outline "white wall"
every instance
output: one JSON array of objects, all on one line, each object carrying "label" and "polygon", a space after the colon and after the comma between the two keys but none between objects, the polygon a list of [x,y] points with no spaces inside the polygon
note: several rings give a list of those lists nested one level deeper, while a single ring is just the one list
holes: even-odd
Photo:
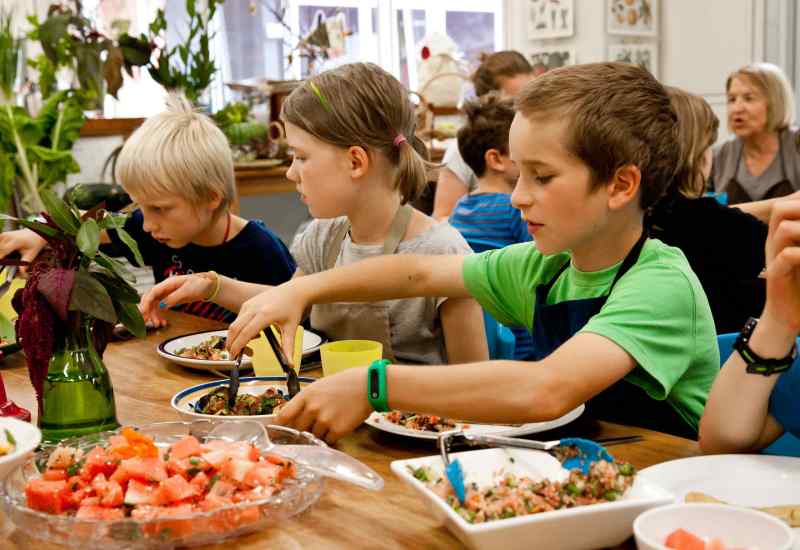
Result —
[{"label": "white wall", "polygon": [[531,41],[527,38],[527,0],[507,0],[508,16],[508,47],[527,53],[533,50],[554,47],[575,49],[577,63],[595,62],[606,59],[608,45],[624,42],[658,43],[659,49],[658,77],[666,84],[677,86],[701,95],[711,104],[721,121],[720,140],[727,136],[725,121],[725,79],[730,72],[741,66],[764,57],[765,2],[772,0],[660,0],[658,8],[660,24],[658,39],[620,37],[607,35],[605,12],[607,0],[574,0],[575,18],[573,37],[547,40]]}]

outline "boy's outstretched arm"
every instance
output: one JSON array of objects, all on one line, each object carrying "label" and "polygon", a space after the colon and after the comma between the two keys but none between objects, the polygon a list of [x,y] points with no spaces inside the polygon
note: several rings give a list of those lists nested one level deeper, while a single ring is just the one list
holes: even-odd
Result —
[{"label": "boy's outstretched arm", "polygon": [[[231,352],[235,354],[240,350],[265,327],[271,324],[279,326],[283,334],[283,350],[293,350],[296,327],[301,321],[306,308],[319,303],[354,302],[369,302],[423,296],[441,296],[453,298],[470,298],[462,274],[464,256],[408,255],[403,254],[377,257],[318,273],[295,278],[288,282],[259,294],[243,303],[238,316],[229,329],[228,343]],[[292,357],[293,353],[289,352],[286,357]]]},{"label": "boy's outstretched arm", "polygon": [[[551,420],[565,414],[622,378],[636,366],[634,359],[618,345],[602,336],[591,333],[578,333],[544,360],[538,362],[494,361],[446,367],[408,366],[391,366],[387,368],[388,403],[391,408],[482,422],[519,423]],[[331,443],[358,427],[372,410],[367,399],[367,368],[358,367],[319,380],[303,389],[278,415],[278,422],[309,431]]]},{"label": "boy's outstretched arm", "polygon": [[[700,424],[699,441],[702,450],[707,453],[740,452],[760,449],[773,441],[783,433],[783,428],[768,412],[769,398],[779,377],[747,373],[745,362],[735,350],[723,367],[713,386]],[[767,297],[763,312],[749,342],[750,348],[762,358],[783,358],[788,354],[800,330],[800,216],[800,199],[794,194],[774,203],[766,247],[767,277]]]}]

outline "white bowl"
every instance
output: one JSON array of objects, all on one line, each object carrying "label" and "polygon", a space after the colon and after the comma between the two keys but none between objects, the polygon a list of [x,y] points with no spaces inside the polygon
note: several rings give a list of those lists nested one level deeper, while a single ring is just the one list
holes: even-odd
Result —
[{"label": "white bowl", "polygon": [[[194,404],[198,399],[220,387],[228,385],[229,379],[222,379],[193,386],[180,391],[171,398],[171,405],[178,413],[183,421],[201,420],[256,420],[265,425],[274,424],[276,414],[266,415],[230,416],[212,415],[195,412]],[[244,377],[240,378],[239,394],[247,393],[255,395],[263,394],[270,387],[280,389],[284,395],[288,395],[285,376],[259,376],[255,377]],[[314,382],[315,378],[303,377],[298,377],[301,388],[310,383]]]},{"label": "white bowl", "polygon": [[[581,550],[620,545],[631,536],[633,519],[644,511],[673,501],[673,495],[638,476],[625,496],[616,501],[534,514],[476,524],[471,524],[455,512],[446,502],[410,473],[408,467],[429,466],[437,472],[443,472],[442,458],[437,455],[415,459],[392,461],[391,470],[427,500],[435,518],[445,524],[461,542],[472,548],[501,548],[506,550],[536,548],[540,550]],[[501,469],[536,479],[564,479],[568,474],[556,459],[544,452],[518,449],[492,449],[450,453],[451,459],[460,459],[467,482],[475,482],[482,487],[491,482],[493,473]]]},{"label": "white bowl", "polygon": [[42,436],[40,431],[35,425],[10,417],[0,417],[0,432],[5,429],[9,431],[15,439],[16,443],[14,451],[6,455],[0,457],[0,480],[4,479],[16,466],[23,463],[26,459],[32,455],[35,448],[40,444]]},{"label": "white bowl", "polygon": [[639,550],[668,550],[664,543],[668,535],[677,529],[681,528],[699,537],[706,539],[719,538],[727,548],[757,548],[761,550],[789,550],[793,542],[793,532],[785,523],[765,513],[750,509],[721,504],[705,503],[679,503],[647,511],[635,519],[633,526],[636,543]]}]

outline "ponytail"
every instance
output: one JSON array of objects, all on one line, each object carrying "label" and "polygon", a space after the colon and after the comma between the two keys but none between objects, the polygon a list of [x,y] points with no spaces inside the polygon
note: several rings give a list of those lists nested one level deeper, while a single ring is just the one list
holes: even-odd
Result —
[{"label": "ponytail", "polygon": [[411,202],[420,197],[428,183],[427,174],[428,167],[432,164],[428,161],[428,151],[424,144],[416,135],[412,134],[411,137],[398,144],[398,155],[397,187],[400,192],[403,204]]}]

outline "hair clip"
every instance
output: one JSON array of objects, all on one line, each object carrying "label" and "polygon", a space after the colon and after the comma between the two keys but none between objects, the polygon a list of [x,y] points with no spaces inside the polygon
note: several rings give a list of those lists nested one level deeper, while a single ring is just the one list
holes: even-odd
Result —
[{"label": "hair clip", "polygon": [[322,105],[324,109],[330,113],[333,112],[331,107],[327,100],[318,87],[314,81],[308,81],[309,85],[311,89],[314,94],[318,99]]}]

